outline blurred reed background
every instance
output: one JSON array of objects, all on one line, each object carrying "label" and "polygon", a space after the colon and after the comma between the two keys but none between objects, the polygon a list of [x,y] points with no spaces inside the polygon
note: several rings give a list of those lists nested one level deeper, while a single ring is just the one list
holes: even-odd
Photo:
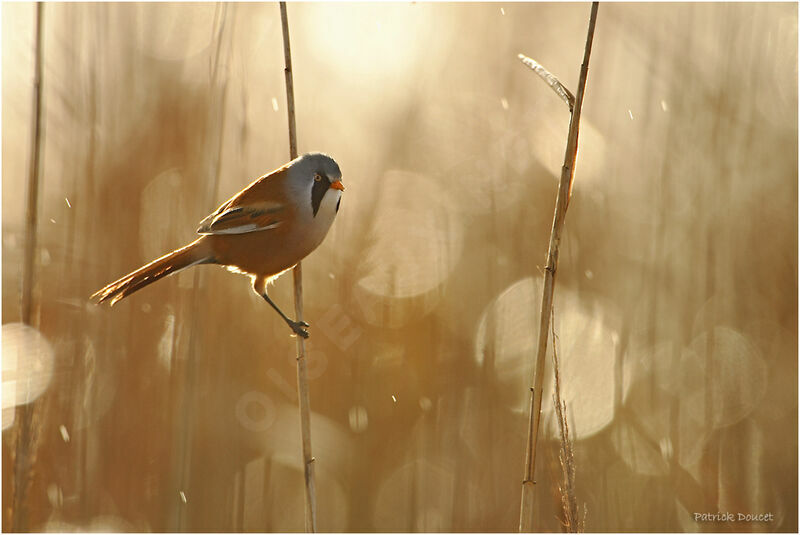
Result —
[{"label": "blurred reed background", "polygon": [[[190,239],[199,220],[252,179],[286,162],[287,142],[280,22],[277,4],[46,4],[44,11],[44,137],[33,326],[19,324],[31,117],[34,5],[2,5],[2,160],[3,526],[32,530],[301,531],[302,479],[295,387],[294,344],[285,326],[250,289],[247,280],[212,267],[197,268],[148,288],[110,310],[87,302],[93,290]],[[538,60],[574,90],[584,46],[589,4],[303,4],[289,4],[300,151],[323,150],[339,160],[347,189],[337,221],[323,245],[304,262],[305,314],[311,325],[309,364],[320,529],[326,531],[516,531],[540,282],[568,122],[567,108],[516,56],[520,51]],[[586,502],[589,531],[797,531],[797,4],[601,4],[584,109],[574,195],[567,218],[555,299],[562,386],[575,442],[578,502]],[[549,389],[537,482],[537,530],[560,531],[558,447]],[[14,506],[15,407],[28,401],[38,435],[24,512]],[[695,522],[693,512],[773,513],[772,523]],[[275,300],[291,310],[291,276],[276,284]]]}]

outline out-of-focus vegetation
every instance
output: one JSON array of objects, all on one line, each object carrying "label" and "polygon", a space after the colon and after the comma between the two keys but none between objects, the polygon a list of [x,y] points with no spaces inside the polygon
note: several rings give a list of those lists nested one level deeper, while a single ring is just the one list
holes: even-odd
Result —
[{"label": "out-of-focus vegetation", "polygon": [[[13,513],[14,406],[29,401],[38,437],[24,524],[30,530],[280,531],[302,529],[302,486],[292,338],[242,277],[202,266],[148,288],[110,309],[90,305],[88,295],[116,277],[190,240],[197,221],[255,177],[286,162],[287,144],[280,23],[277,4],[46,4],[44,31],[44,131],[34,326],[18,325],[31,114],[34,6],[2,5],[2,206],[3,528]],[[590,7],[579,4],[298,4],[289,5],[300,151],[323,150],[338,159],[347,189],[336,223],[323,245],[304,262],[305,314],[311,325],[309,368],[321,531],[512,531],[516,529],[541,274],[568,122],[566,106],[516,57],[522,51],[575,88]],[[797,531],[797,6],[793,4],[602,4],[582,119],[578,166],[561,252],[555,303],[562,390],[573,436],[578,500],[587,504],[586,529],[593,531]],[[537,479],[537,530],[560,530],[558,446],[549,389]],[[701,522],[694,513],[773,514],[769,522]],[[283,277],[273,291],[277,302],[291,309],[291,277]]]}]

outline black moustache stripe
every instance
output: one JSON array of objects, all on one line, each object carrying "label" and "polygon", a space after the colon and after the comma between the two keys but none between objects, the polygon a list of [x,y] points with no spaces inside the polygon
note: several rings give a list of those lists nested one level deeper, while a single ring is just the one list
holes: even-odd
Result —
[{"label": "black moustache stripe", "polygon": [[311,197],[311,201],[313,212],[314,217],[316,216],[320,206],[322,200],[326,192],[330,187],[330,182],[323,177],[323,180],[315,181],[312,188]]}]

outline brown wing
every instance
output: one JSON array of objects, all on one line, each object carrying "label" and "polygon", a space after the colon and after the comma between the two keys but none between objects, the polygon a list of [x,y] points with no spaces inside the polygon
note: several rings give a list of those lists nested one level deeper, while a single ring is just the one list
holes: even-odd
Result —
[{"label": "brown wing", "polygon": [[284,220],[289,217],[293,209],[287,198],[285,184],[288,166],[284,166],[259,178],[233,197],[224,203],[214,212],[201,221],[197,230],[197,234],[238,234],[261,231],[275,228],[281,225]]}]

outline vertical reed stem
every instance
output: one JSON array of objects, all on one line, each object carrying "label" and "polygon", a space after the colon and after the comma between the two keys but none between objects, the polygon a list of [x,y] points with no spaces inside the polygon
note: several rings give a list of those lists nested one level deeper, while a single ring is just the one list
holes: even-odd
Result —
[{"label": "vertical reed stem", "polygon": [[[34,63],[31,146],[27,199],[24,260],[22,271],[21,321],[28,326],[34,324],[33,298],[35,281],[37,246],[39,195],[42,160],[42,143],[43,129],[42,104],[43,8],[43,3],[37,1],[35,10]],[[14,492],[12,518],[12,528],[14,532],[28,531],[27,494],[30,483],[31,469],[35,455],[37,436],[33,427],[34,412],[35,406],[31,403],[17,407],[17,420],[14,477]]]},{"label": "vertical reed stem", "polygon": [[21,321],[27,325],[31,325],[33,317],[33,291],[35,279],[35,265],[37,246],[38,214],[39,189],[40,185],[42,116],[41,112],[42,94],[41,88],[42,76],[42,39],[43,3],[37,1],[36,5],[35,46],[35,61],[33,86],[33,103],[32,110],[33,118],[27,199],[26,222],[26,242],[22,280],[22,292]]},{"label": "vertical reed stem", "polygon": [[533,525],[533,512],[535,456],[541,417],[541,409],[543,389],[544,369],[554,288],[554,282],[557,266],[560,241],[570,194],[576,159],[580,117],[583,103],[590,56],[596,21],[598,2],[593,2],[591,12],[583,61],[580,72],[576,102],[571,114],[567,143],[551,232],[544,277],[535,369],[530,397],[529,424],[527,439],[525,468],[522,489],[519,532],[531,532]]},{"label": "vertical reed stem", "polygon": [[[304,338],[296,335],[297,351],[297,376],[302,444],[302,454],[304,469],[305,491],[305,526],[306,532],[316,532],[316,505],[314,459],[312,455],[310,420],[310,406]],[[280,2],[280,8],[283,38],[285,62],[285,80],[286,84],[290,155],[292,160],[298,156],[296,134],[295,109],[289,32],[287,11],[285,2]],[[302,266],[299,262],[293,269],[294,290],[296,321],[303,321],[302,282]]]}]

